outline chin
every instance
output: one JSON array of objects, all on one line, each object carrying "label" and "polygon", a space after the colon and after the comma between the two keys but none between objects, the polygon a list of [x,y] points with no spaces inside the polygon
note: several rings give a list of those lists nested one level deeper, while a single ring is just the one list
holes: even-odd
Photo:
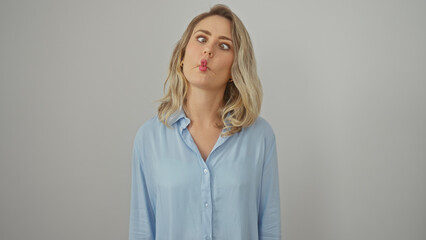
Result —
[{"label": "chin", "polygon": [[203,89],[207,89],[212,88],[211,84],[210,84],[207,82],[202,80],[198,80],[196,81],[190,81],[189,83],[190,87]]}]

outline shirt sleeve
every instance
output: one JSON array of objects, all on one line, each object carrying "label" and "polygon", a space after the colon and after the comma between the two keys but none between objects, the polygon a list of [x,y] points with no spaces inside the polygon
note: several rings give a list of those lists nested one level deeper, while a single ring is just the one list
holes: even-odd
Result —
[{"label": "shirt sleeve", "polygon": [[281,229],[280,206],[279,181],[278,170],[277,155],[275,139],[274,135],[271,146],[269,146],[269,150],[266,154],[262,175],[261,190],[260,204],[258,218],[259,240],[281,240]]},{"label": "shirt sleeve", "polygon": [[143,170],[141,158],[141,146],[136,137],[135,139],[133,148],[132,159],[132,171],[131,194],[130,212],[129,233],[129,240],[155,240],[155,216],[151,204],[149,197],[148,190]]}]

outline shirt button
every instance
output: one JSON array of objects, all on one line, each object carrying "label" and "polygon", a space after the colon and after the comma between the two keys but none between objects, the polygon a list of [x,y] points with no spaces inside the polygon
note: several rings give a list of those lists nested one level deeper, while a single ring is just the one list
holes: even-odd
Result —
[{"label": "shirt button", "polygon": [[204,169],[204,174],[207,174],[208,172],[208,170],[206,169]]},{"label": "shirt button", "polygon": [[206,201],[205,206],[206,207],[210,206],[209,205]]}]

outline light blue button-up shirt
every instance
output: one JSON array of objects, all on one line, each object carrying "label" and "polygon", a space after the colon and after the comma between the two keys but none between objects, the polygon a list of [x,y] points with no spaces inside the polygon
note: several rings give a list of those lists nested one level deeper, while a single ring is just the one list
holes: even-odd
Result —
[{"label": "light blue button-up shirt", "polygon": [[273,130],[263,118],[259,117],[254,124],[233,135],[225,137],[220,136],[205,162],[187,128],[190,122],[182,109],[169,119],[172,128],[168,128],[155,117],[149,120],[141,126],[136,135],[134,141],[132,164],[132,179],[129,236],[129,240],[277,240],[281,240],[279,181],[275,136]]}]

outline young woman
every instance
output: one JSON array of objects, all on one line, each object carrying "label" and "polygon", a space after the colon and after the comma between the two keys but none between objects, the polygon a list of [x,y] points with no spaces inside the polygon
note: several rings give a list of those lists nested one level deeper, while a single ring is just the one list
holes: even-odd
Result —
[{"label": "young woman", "polygon": [[275,137],[273,130],[267,122],[259,116],[262,98],[262,88],[257,74],[254,53],[248,32],[238,17],[225,5],[216,5],[208,12],[196,16],[191,22],[175,47],[170,64],[168,77],[165,84],[166,94],[161,100],[157,115],[142,125],[135,136],[132,165],[132,183],[129,240],[198,240],[202,239],[235,240],[281,240],[279,181]]}]

